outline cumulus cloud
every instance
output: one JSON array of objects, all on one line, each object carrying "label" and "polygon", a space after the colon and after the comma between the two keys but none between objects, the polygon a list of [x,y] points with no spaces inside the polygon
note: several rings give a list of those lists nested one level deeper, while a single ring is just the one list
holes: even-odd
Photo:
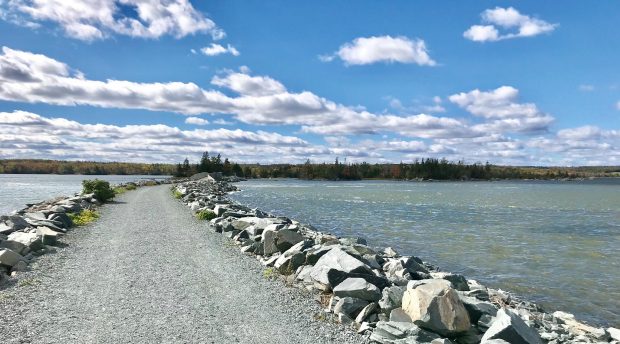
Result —
[{"label": "cumulus cloud", "polygon": [[209,123],[209,121],[205,119],[197,117],[189,117],[185,119],[185,123],[187,124],[198,125],[208,125]]},{"label": "cumulus cloud", "polygon": [[320,60],[326,62],[332,61],[336,57],[340,58],[347,65],[364,65],[382,62],[387,63],[413,63],[425,66],[433,66],[437,64],[429,55],[425,42],[420,39],[412,39],[402,36],[394,37],[388,35],[384,36],[359,37],[350,42],[343,45],[332,55],[323,55],[319,56]]},{"label": "cumulus cloud", "polygon": [[2,5],[2,10],[7,13],[13,22],[22,22],[38,24],[45,22],[54,22],[62,28],[67,36],[81,40],[89,41],[106,38],[112,34],[117,34],[145,38],[158,38],[165,35],[171,35],[177,38],[198,33],[208,33],[215,39],[222,39],[226,34],[213,21],[207,18],[193,7],[189,0],[101,0],[97,1],[83,0],[60,1],[56,0],[11,0]]},{"label": "cumulus cloud", "polygon": [[475,116],[483,117],[488,120],[487,122],[473,127],[481,131],[487,131],[500,132],[505,131],[529,133],[543,131],[547,131],[549,126],[555,118],[540,111],[536,105],[532,103],[517,103],[519,91],[515,88],[510,86],[503,86],[491,91],[481,91],[477,89],[452,95],[448,98],[451,102],[466,110]]},{"label": "cumulus cloud", "polygon": [[235,56],[239,56],[240,52],[234,47],[229,44],[225,47],[219,44],[213,43],[210,46],[204,47],[200,50],[204,55],[209,56],[215,56],[223,54],[229,54]]},{"label": "cumulus cloud", "polygon": [[227,88],[236,92],[242,95],[255,96],[266,96],[285,93],[287,92],[286,88],[280,82],[269,77],[261,76],[251,76],[245,73],[236,73],[232,72],[222,76],[214,76],[211,82],[214,85]]},{"label": "cumulus cloud", "polygon": [[[504,8],[500,7],[492,9],[487,9],[481,14],[482,22],[487,25],[473,25],[468,30],[463,33],[464,37],[470,40],[479,42],[494,41],[522,37],[530,37],[552,32],[558,27],[558,24],[551,24],[543,20],[522,14],[513,7]],[[498,28],[502,28],[506,33],[501,34]]]}]

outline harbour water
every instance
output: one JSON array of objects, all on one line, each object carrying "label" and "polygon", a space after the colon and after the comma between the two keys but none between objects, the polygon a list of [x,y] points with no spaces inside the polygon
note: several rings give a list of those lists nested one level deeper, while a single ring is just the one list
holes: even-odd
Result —
[{"label": "harbour water", "polygon": [[241,191],[230,196],[238,202],[276,214],[290,217],[341,236],[360,236],[366,238],[371,246],[392,246],[404,254],[413,254],[446,270],[463,274],[469,278],[475,278],[493,287],[510,291],[541,304],[548,310],[572,311],[579,319],[596,324],[620,326],[620,179],[587,181],[413,182],[383,181],[330,182],[326,181],[278,180],[252,180],[238,184]]}]

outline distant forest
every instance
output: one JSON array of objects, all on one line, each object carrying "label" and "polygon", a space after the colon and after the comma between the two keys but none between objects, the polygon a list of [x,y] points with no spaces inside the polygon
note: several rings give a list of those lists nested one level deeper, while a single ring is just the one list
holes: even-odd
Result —
[{"label": "distant forest", "polygon": [[15,174],[70,174],[103,175],[113,174],[122,175],[173,175],[179,177],[187,177],[199,172],[221,172],[225,175],[234,175],[244,178],[288,178],[338,180],[383,179],[408,180],[479,180],[502,179],[550,179],[604,177],[620,177],[620,167],[516,167],[477,163],[467,164],[461,161],[453,162],[443,159],[422,159],[409,163],[390,164],[342,163],[337,159],[332,163],[313,163],[309,160],[302,164],[274,164],[270,165],[252,164],[239,164],[217,155],[212,156],[205,152],[197,163],[192,163],[187,159],[178,164],[157,164],[101,162],[44,160],[0,160],[0,173]]}]

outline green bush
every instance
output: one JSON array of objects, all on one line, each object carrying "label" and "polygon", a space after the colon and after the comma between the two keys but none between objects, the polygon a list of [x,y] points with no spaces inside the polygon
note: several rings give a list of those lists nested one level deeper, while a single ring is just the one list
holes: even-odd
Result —
[{"label": "green bush", "polygon": [[199,220],[206,220],[208,221],[213,219],[217,217],[217,216],[213,211],[206,209],[197,213],[196,216]]},{"label": "green bush", "polygon": [[96,212],[92,210],[83,210],[78,213],[67,213],[73,222],[74,226],[83,226],[92,222],[99,218],[99,214]]},{"label": "green bush", "polygon": [[110,186],[109,182],[103,180],[95,179],[93,180],[83,180],[82,184],[83,186],[83,194],[93,193],[95,198],[100,202],[104,202],[114,198],[115,194],[114,190]]},{"label": "green bush", "polygon": [[124,187],[115,187],[113,190],[115,194],[115,195],[119,195],[124,193],[128,191],[128,189]]},{"label": "green bush", "polygon": [[183,196],[183,194],[179,191],[175,189],[173,191],[173,196],[177,199],[181,199]]},{"label": "green bush", "polygon": [[131,183],[127,184],[124,188],[127,190],[131,190],[129,191],[137,189],[137,186],[134,184]]}]

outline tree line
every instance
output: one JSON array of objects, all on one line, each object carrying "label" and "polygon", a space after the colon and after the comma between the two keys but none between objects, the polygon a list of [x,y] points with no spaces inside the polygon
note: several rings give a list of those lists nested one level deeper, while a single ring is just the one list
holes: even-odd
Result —
[{"label": "tree line", "polygon": [[7,159],[5,160],[0,160],[0,173],[11,174],[71,174],[94,175],[172,175],[175,170],[174,164],[157,164],[135,163],[113,162],[75,161],[50,160],[34,159]]}]

